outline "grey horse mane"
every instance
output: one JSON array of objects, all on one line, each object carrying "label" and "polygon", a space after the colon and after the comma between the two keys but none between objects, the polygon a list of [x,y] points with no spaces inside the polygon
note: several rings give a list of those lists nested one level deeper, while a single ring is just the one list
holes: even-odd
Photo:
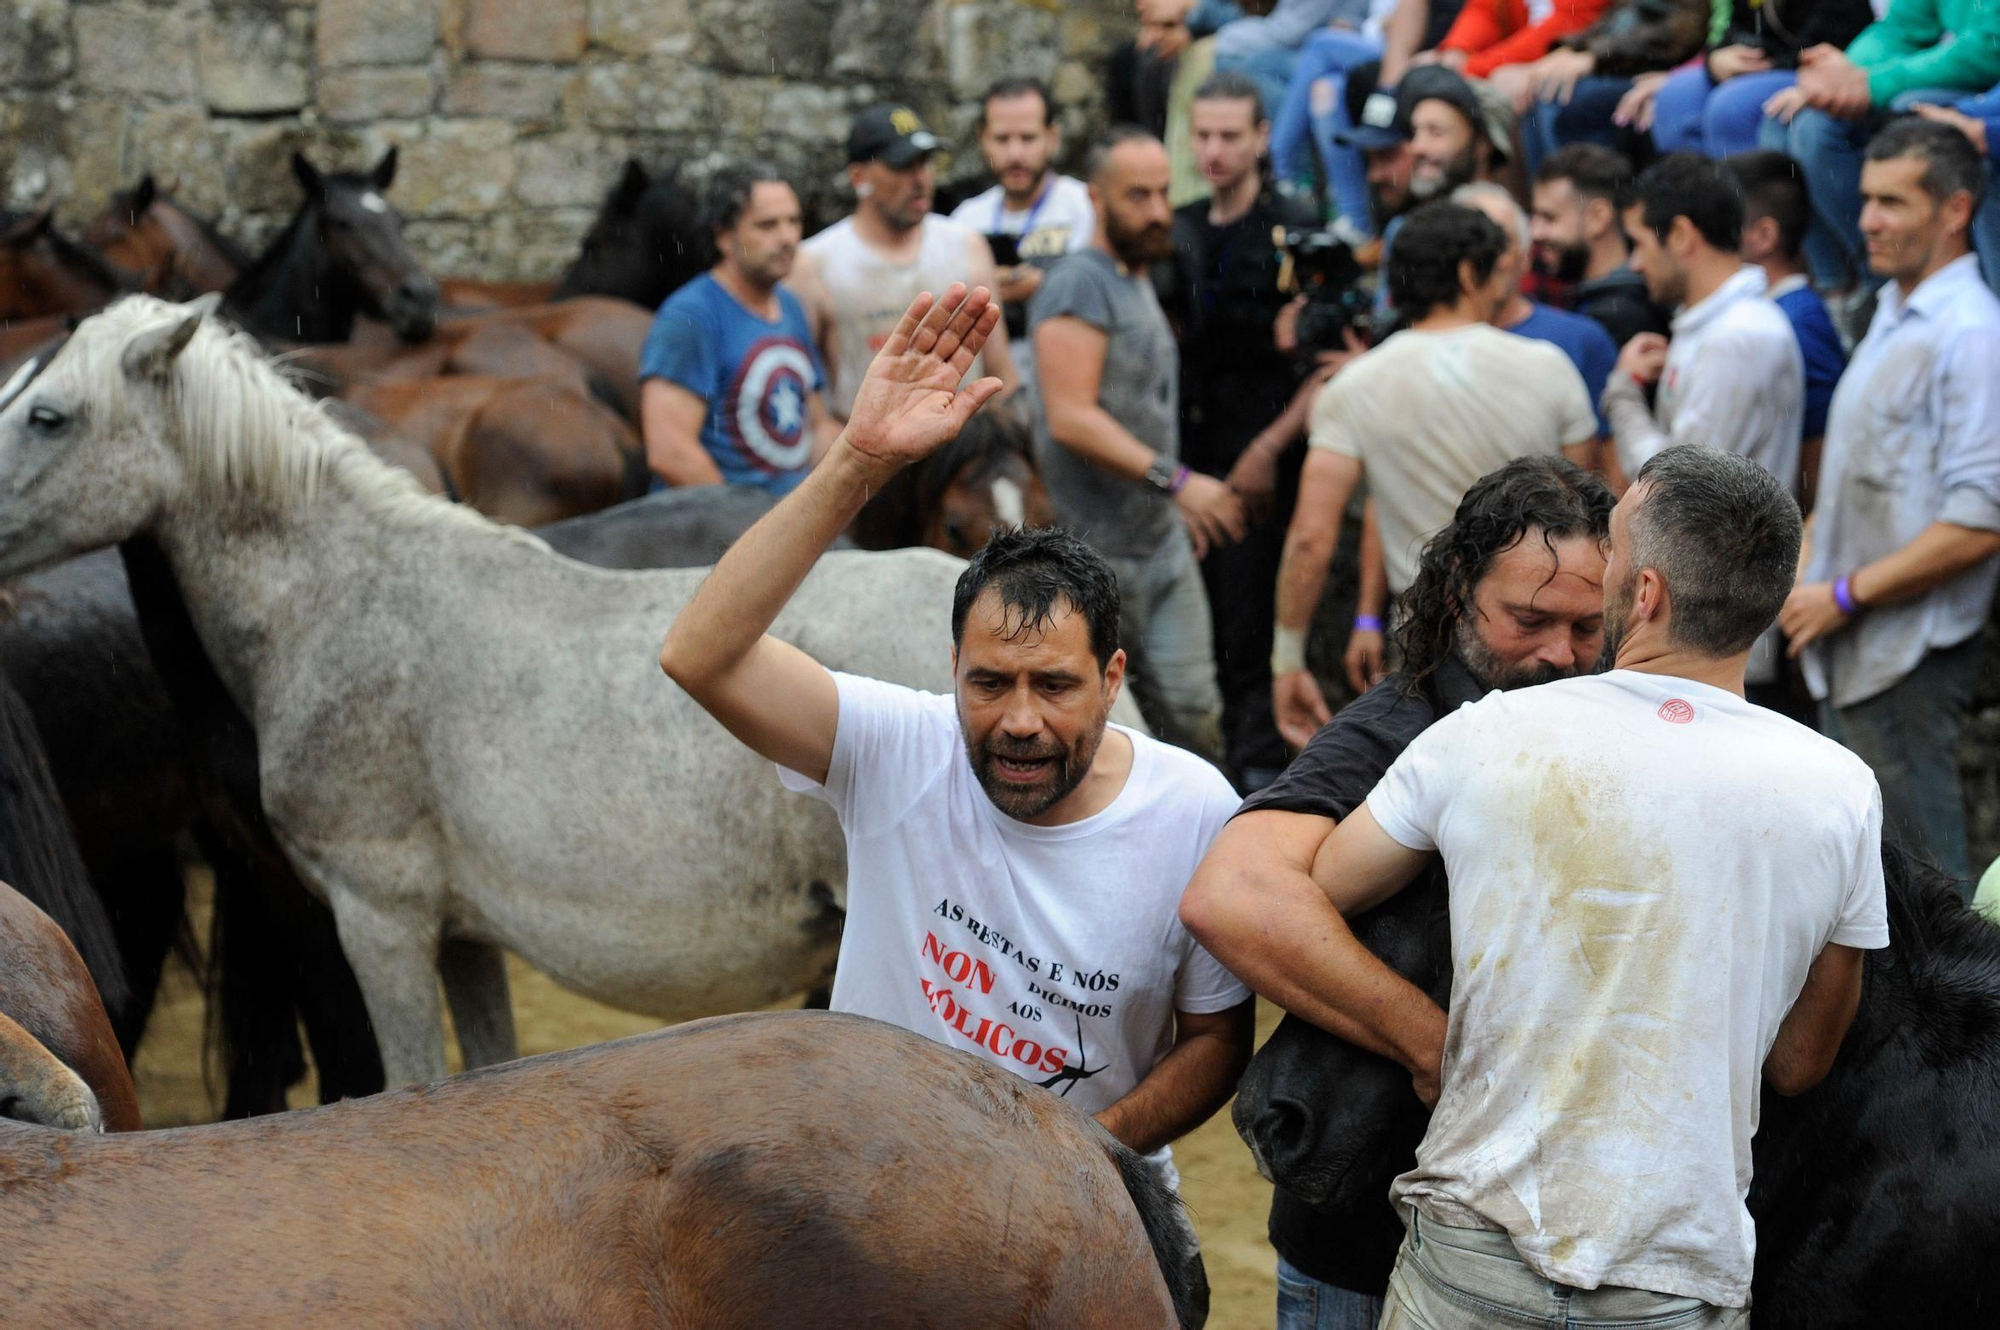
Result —
[{"label": "grey horse mane", "polygon": [[[287,378],[250,336],[209,314],[174,364],[168,399],[173,422],[170,441],[205,494],[240,497],[289,514],[307,512],[329,484],[393,527],[475,529],[540,546],[543,542],[525,531],[496,524],[472,509],[425,492],[410,474],[380,459]],[[134,336],[171,325],[188,314],[188,308],[141,294],[122,299],[80,326],[65,349],[106,407],[121,415],[129,412],[128,379],[120,360]]]}]

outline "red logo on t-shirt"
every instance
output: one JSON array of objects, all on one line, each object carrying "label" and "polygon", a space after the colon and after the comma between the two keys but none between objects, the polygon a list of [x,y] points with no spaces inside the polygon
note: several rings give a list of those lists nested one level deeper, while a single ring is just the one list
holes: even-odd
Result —
[{"label": "red logo on t-shirt", "polygon": [[1675,724],[1689,724],[1695,717],[1695,709],[1691,704],[1681,699],[1675,698],[1664,701],[1656,711],[1660,719]]}]

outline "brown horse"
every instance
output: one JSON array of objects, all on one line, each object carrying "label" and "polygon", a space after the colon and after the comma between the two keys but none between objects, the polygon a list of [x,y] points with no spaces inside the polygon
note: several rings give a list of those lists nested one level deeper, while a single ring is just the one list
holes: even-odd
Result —
[{"label": "brown horse", "polygon": [[0,1251],[5,1253],[9,1321],[46,1327],[148,1325],[349,1327],[587,1325],[595,1330],[979,1326],[1158,1330],[1201,1323],[1206,1293],[1180,1206],[1149,1166],[1081,1113],[999,1068],[887,1025],[852,1016],[802,1012],[723,1017],[306,1112],[121,1138],[69,1136],[0,1124]]},{"label": "brown horse", "polygon": [[446,312],[459,311],[471,312],[545,304],[551,300],[557,285],[555,280],[508,282],[446,277],[438,281]]},{"label": "brown horse", "polygon": [[[46,914],[6,884],[0,882],[0,1019],[0,1043],[13,1042],[13,1060],[0,1079],[18,1087],[17,1075],[33,1081],[58,1103],[73,1102],[73,1094],[65,1094],[63,1079],[50,1073],[14,1036],[16,1031],[75,1074],[92,1092],[100,1117],[92,1124],[109,1131],[137,1131],[142,1123],[131,1077],[90,973],[65,934]],[[28,1118],[52,1125],[83,1126],[75,1121],[53,1121],[46,1115]],[[0,1102],[0,1115],[22,1116],[6,1111],[5,1102]],[[0,1101],[15,1091],[0,1088]]]},{"label": "brown horse", "polygon": [[1055,523],[1054,511],[1033,460],[1029,431],[1004,409],[988,408],[974,415],[956,439],[926,459],[898,474],[866,505],[849,532],[861,548],[884,550],[923,544],[968,560],[996,532],[1005,528],[1046,526]]},{"label": "brown horse", "polygon": [[87,226],[84,239],[112,265],[130,274],[144,292],[178,300],[227,289],[249,263],[249,256],[222,235],[208,221],[186,210],[147,173],[132,189],[113,193],[105,211]]},{"label": "brown horse", "polygon": [[93,312],[135,288],[135,283],[94,251],[67,238],[54,227],[52,209],[44,207],[28,215],[8,218],[0,232],[0,320],[26,320]]}]

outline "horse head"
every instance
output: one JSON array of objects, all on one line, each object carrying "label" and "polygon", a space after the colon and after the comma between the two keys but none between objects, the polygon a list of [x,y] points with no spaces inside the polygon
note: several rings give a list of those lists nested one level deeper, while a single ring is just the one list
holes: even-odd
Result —
[{"label": "horse head", "polygon": [[128,279],[95,252],[64,237],[54,226],[52,207],[46,206],[10,220],[0,235],[0,305],[0,320],[22,320],[55,315],[83,313],[100,308],[132,287]]},{"label": "horse head", "polygon": [[183,299],[226,288],[247,264],[246,257],[204,220],[185,210],[148,172],[131,189],[113,193],[104,211],[87,226],[84,239],[118,269],[135,276],[141,291],[171,299]]},{"label": "horse head", "polygon": [[919,529],[916,542],[968,559],[995,534],[1004,529],[1053,525],[1056,515],[1032,458],[1029,432],[1005,411],[983,410],[975,414],[957,439],[921,464],[916,483]]},{"label": "horse head", "polygon": [[293,172],[305,195],[299,223],[317,237],[329,273],[353,283],[361,311],[386,320],[402,340],[413,343],[427,340],[435,329],[441,300],[439,288],[407,244],[402,232],[402,218],[384,198],[396,174],[398,151],[392,146],[369,173],[322,173],[301,153],[293,154]]},{"label": "horse head", "polygon": [[87,1084],[14,1020],[0,1012],[0,1117],[66,1130],[104,1132],[104,1120],[96,1097]]},{"label": "horse head", "polygon": [[[1363,1050],[1294,1016],[1287,1016],[1250,1063],[1239,1085],[1231,1117],[1264,1176],[1309,1204],[1328,1212],[1382,1208],[1392,1179],[1409,1167],[1430,1119],[1405,1069],[1395,1062]],[[1450,996],[1451,956],[1447,892],[1442,879],[1433,872],[1352,923],[1355,936],[1390,967],[1444,1005]]]},{"label": "horse head", "polygon": [[651,310],[687,281],[713,265],[713,241],[701,223],[698,201],[673,172],[654,179],[640,163],[629,158],[581,243],[580,253],[555,291],[555,300],[586,295],[617,296]]}]

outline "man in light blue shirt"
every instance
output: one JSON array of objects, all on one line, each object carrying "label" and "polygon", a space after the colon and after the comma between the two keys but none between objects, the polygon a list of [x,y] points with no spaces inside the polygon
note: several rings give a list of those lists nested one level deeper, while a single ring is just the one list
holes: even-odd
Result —
[{"label": "man in light blue shirt", "polygon": [[1962,795],[1954,752],[1981,658],[1980,635],[2000,577],[2000,302],[1982,283],[1969,236],[1985,185],[1980,155],[1959,131],[1921,119],[1892,123],[1870,143],[1863,171],[1861,226],[1872,271],[1886,280],[1875,317],[1832,401],[1815,509],[1800,581],[1779,617],[1795,655],[1799,652],[1826,731],[1868,761],[1883,788],[1886,832],[1918,842],[1961,880],[1970,877]]}]

